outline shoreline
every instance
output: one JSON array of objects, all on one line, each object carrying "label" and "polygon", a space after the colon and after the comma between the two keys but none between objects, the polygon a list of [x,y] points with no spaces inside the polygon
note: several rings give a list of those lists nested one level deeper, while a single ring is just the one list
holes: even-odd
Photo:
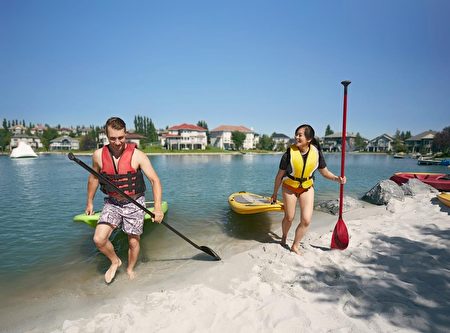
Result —
[{"label": "shoreline", "polygon": [[[144,276],[149,267],[139,266],[139,279],[132,282],[126,280],[123,273],[111,286],[99,288],[110,291],[106,297],[96,294],[73,299],[75,305],[65,308],[66,297],[60,295],[60,304],[52,302],[54,318],[49,321],[47,317],[33,317],[33,322],[23,323],[22,331],[35,332],[108,332],[113,330],[126,332],[149,331],[174,332],[223,332],[227,331],[266,332],[303,331],[326,332],[335,331],[356,332],[445,332],[450,324],[448,316],[450,291],[446,287],[450,282],[449,262],[450,252],[450,209],[438,203],[433,193],[404,198],[404,202],[393,200],[386,206],[369,205],[344,213],[344,219],[351,237],[349,248],[343,251],[329,250],[330,236],[338,216],[327,214],[313,217],[313,224],[302,242],[301,257],[289,252],[276,242],[281,228],[273,228],[273,242],[247,241],[243,251],[221,253],[223,261],[190,260],[174,272],[162,273],[160,280],[150,284]],[[294,233],[291,229],[288,239],[292,241]],[[11,333],[19,327],[10,327]]]}]

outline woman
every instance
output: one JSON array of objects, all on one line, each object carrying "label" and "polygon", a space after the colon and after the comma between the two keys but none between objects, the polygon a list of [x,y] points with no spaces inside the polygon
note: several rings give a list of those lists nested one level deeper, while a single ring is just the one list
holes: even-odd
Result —
[{"label": "woman", "polygon": [[290,249],[299,255],[299,243],[304,236],[311,222],[313,212],[314,198],[313,173],[318,169],[322,176],[330,180],[345,185],[346,177],[338,177],[328,170],[320,147],[316,139],[314,129],[309,125],[305,124],[298,127],[295,132],[295,137],[296,143],[290,146],[281,159],[279,169],[274,182],[274,190],[271,198],[274,203],[277,199],[277,193],[281,184],[284,204],[284,217],[282,221],[282,236],[281,245],[287,248],[286,239],[295,215],[297,198],[298,198],[301,212],[300,222],[296,229],[294,241]]}]

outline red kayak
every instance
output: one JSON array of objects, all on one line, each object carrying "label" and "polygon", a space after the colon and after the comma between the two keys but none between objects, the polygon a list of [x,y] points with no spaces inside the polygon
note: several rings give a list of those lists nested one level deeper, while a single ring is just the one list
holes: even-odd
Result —
[{"label": "red kayak", "polygon": [[410,179],[417,179],[435,188],[440,191],[450,191],[450,175],[438,173],[404,172],[400,172],[394,174],[390,179],[400,185],[407,182]]}]

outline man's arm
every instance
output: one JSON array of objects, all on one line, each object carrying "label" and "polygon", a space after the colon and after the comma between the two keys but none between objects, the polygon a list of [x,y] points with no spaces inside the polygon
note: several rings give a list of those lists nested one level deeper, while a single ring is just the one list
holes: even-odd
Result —
[{"label": "man's arm", "polygon": [[[94,214],[94,209],[93,202],[95,195],[97,189],[99,185],[99,181],[97,177],[96,177],[92,174],[90,174],[88,178],[87,191],[87,200],[85,212],[88,216]],[[95,151],[92,157],[92,167],[95,171],[100,172],[100,166],[98,162],[98,157],[99,153],[97,152],[100,150],[96,150],[98,151]]]},{"label": "man's arm", "polygon": [[164,215],[162,211],[161,205],[162,201],[162,188],[160,180],[151,163],[147,155],[141,151],[136,149],[135,152],[137,159],[138,165],[149,180],[152,186],[153,195],[154,203],[154,221],[158,223],[162,222]]}]

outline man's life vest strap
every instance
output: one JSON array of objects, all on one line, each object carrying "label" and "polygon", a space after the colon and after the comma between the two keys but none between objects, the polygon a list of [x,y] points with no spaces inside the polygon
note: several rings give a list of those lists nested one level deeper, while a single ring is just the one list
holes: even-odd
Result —
[{"label": "man's life vest strap", "polygon": [[[109,175],[103,172],[103,175],[113,182],[117,187],[124,191],[137,194],[145,192],[146,186],[143,177],[142,171],[139,168],[136,173],[129,172],[126,174],[121,174]],[[118,193],[114,187],[109,184],[105,182],[105,183],[100,180],[102,193],[103,192],[107,194],[113,192]]]}]

